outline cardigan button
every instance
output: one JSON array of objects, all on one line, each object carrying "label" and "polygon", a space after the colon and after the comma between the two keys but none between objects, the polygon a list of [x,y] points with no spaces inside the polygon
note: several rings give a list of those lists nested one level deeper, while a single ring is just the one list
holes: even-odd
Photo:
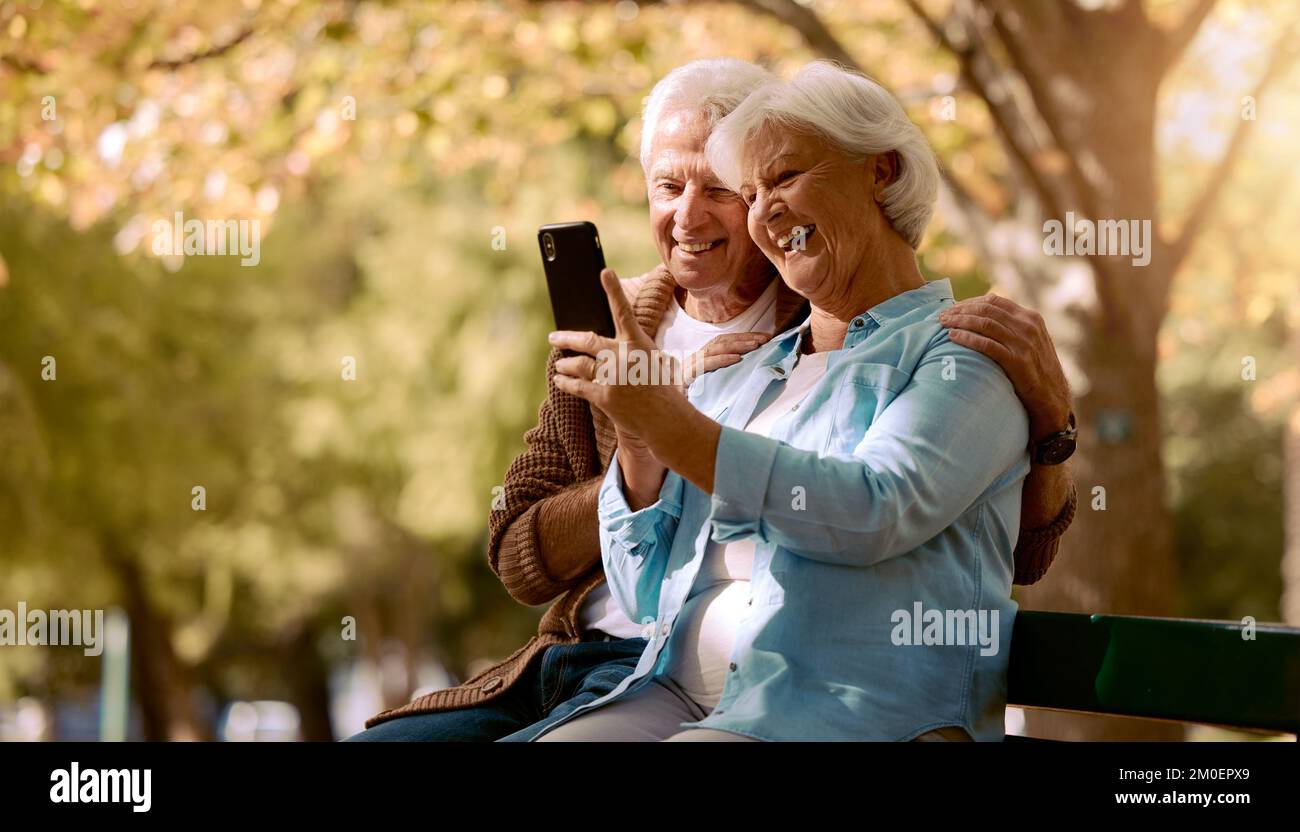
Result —
[{"label": "cardigan button", "polygon": [[491,693],[501,687],[505,680],[498,676],[494,676],[487,680],[483,685],[481,689],[483,693]]}]

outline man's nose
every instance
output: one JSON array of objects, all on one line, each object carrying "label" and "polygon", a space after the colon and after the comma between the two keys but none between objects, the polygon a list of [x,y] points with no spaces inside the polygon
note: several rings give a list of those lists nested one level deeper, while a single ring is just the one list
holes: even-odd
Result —
[{"label": "man's nose", "polygon": [[689,185],[682,194],[678,202],[675,220],[677,226],[685,230],[701,225],[707,217],[707,201],[704,193],[699,189]]}]

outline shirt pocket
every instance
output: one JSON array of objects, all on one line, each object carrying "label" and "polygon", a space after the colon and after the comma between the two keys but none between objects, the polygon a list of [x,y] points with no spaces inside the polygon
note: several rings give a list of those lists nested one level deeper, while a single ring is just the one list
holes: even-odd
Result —
[{"label": "shirt pocket", "polygon": [[846,369],[837,392],[833,427],[828,448],[829,453],[851,454],[861,441],[867,430],[910,382],[910,375],[892,365],[876,363],[856,363]]}]

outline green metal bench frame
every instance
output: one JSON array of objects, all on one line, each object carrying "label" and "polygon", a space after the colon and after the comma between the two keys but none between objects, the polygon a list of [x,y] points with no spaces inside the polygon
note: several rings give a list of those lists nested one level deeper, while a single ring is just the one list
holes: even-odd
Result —
[{"label": "green metal bench frame", "polygon": [[1300,734],[1300,629],[1262,624],[1254,626],[1254,640],[1243,639],[1243,623],[1234,622],[1021,611],[1015,618],[1008,679],[1008,705],[1180,721],[1273,732]]}]

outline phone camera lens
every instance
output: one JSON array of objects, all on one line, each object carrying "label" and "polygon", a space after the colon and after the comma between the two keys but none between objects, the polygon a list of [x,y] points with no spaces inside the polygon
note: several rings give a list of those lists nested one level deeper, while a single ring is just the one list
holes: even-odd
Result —
[{"label": "phone camera lens", "polygon": [[543,243],[544,255],[548,261],[554,261],[556,258],[556,250],[553,236],[549,233],[543,234]]}]

